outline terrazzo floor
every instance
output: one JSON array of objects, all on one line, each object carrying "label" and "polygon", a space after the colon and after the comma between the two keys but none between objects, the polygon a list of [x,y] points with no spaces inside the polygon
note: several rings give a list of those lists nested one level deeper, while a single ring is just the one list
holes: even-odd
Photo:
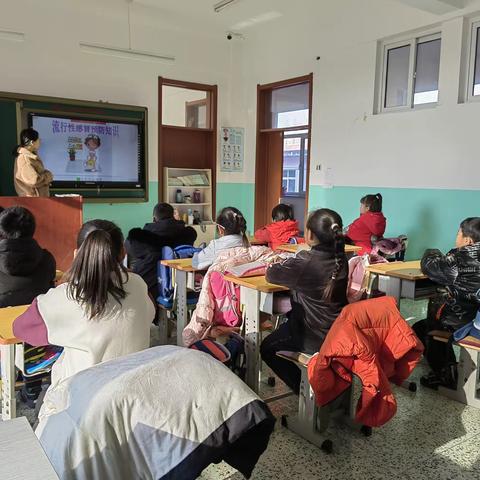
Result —
[{"label": "terrazzo floor", "polygon": [[[372,437],[365,438],[359,431],[339,422],[332,422],[325,436],[333,441],[335,451],[329,456],[283,427],[278,420],[267,450],[260,459],[252,476],[252,480],[319,480],[394,479],[417,480],[421,479],[450,480],[480,480],[480,410],[452,401],[419,386],[418,391],[413,393],[401,388],[393,387],[398,404],[397,415],[382,428],[374,429]],[[228,465],[223,463],[218,465],[212,465],[202,473],[200,480],[242,480],[242,476]],[[297,397],[291,396],[269,404],[274,415],[279,418],[284,414],[293,414],[296,410]],[[425,309],[425,305],[402,303],[403,316],[415,316],[421,319]],[[277,380],[277,386],[272,388],[262,383],[262,398],[287,391],[282,383]],[[18,415],[26,415],[30,422],[34,421],[33,412],[19,403]],[[417,381],[426,369],[421,364],[412,375],[412,380]],[[152,344],[156,344],[156,332],[152,329]]]}]

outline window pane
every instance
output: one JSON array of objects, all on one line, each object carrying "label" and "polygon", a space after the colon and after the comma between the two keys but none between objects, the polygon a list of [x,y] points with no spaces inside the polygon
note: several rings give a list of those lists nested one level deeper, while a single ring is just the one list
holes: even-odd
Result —
[{"label": "window pane", "polygon": [[476,29],[476,44],[475,59],[474,82],[473,91],[473,95],[480,95],[480,27]]},{"label": "window pane", "polygon": [[437,102],[438,100],[438,85],[440,58],[441,39],[437,39],[417,44],[416,73],[415,79],[414,100],[414,105]]},{"label": "window pane", "polygon": [[307,186],[307,180],[308,172],[307,174],[308,156],[308,138],[306,138],[304,142],[304,161],[303,170],[304,168],[303,175],[303,184],[302,188],[303,192],[306,192]]},{"label": "window pane", "polygon": [[301,126],[309,124],[309,83],[274,89],[268,94],[266,100],[266,120],[267,124],[262,128],[283,128]]},{"label": "window pane", "polygon": [[184,88],[168,86],[162,86],[162,125],[169,125],[196,128],[210,128],[209,121],[207,117],[207,105],[210,100],[206,91],[202,91]]},{"label": "window pane", "polygon": [[410,49],[410,45],[399,47],[388,50],[387,57],[386,89],[384,106],[387,108],[405,106],[407,105],[409,67]]},{"label": "window pane", "polygon": [[302,135],[295,136],[285,136],[284,140],[283,159],[283,177],[282,175],[283,194],[300,196],[304,194],[306,189],[306,160],[307,156],[306,152],[308,143],[306,138]]}]

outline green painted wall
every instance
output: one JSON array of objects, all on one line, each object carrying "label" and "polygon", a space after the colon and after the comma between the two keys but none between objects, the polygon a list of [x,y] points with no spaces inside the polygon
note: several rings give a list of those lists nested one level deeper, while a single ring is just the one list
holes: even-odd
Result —
[{"label": "green painted wall", "polygon": [[[445,252],[453,247],[459,224],[464,218],[471,216],[480,216],[480,191],[462,190],[418,189],[351,187],[340,187],[326,188],[318,186],[310,186],[309,210],[324,207],[332,208],[340,213],[346,226],[359,215],[359,200],[364,194],[381,192],[384,199],[384,212],[387,218],[387,228],[386,235],[393,236],[406,233],[409,238],[408,258],[413,259],[420,258],[426,248],[438,248]],[[150,198],[148,203],[85,204],[84,211],[85,220],[100,218],[110,219],[118,224],[126,235],[130,229],[136,226],[142,226],[151,219],[153,208],[157,201],[158,182],[149,182]],[[226,206],[234,206],[240,209],[246,217],[249,231],[253,233],[254,217],[254,183],[217,183],[217,211]]]},{"label": "green painted wall", "polygon": [[254,183],[217,183],[217,197],[216,202],[217,212],[223,208],[229,206],[237,207],[244,215],[247,221],[247,228],[252,234],[254,230]]},{"label": "green painted wall", "polygon": [[144,224],[151,221],[154,206],[157,202],[158,194],[158,182],[149,182],[149,201],[138,203],[115,203],[111,204],[105,203],[84,203],[84,221],[95,219],[104,219],[112,221],[118,225],[126,236],[131,228],[138,227],[143,227]]},{"label": "green painted wall", "polygon": [[443,251],[447,251],[454,246],[456,234],[461,220],[471,216],[480,216],[480,191],[462,190],[393,188],[343,187],[326,188],[318,186],[310,186],[309,205],[310,210],[321,207],[332,208],[340,213],[346,226],[359,215],[359,206],[360,198],[368,193],[383,193],[383,210],[387,220],[387,227],[386,236],[396,236],[400,234],[407,234],[409,238],[407,256],[410,260],[420,258],[426,248],[438,248]]}]

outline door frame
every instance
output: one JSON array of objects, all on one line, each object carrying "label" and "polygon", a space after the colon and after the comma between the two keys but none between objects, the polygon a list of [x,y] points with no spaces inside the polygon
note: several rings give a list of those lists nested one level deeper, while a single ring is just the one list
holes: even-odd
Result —
[{"label": "door frame", "polygon": [[[268,187],[268,179],[262,173],[262,161],[266,161],[262,156],[268,142],[267,135],[277,132],[282,134],[282,140],[284,132],[300,130],[308,130],[307,137],[308,141],[307,156],[306,190],[305,195],[305,218],[308,213],[309,190],[310,182],[311,148],[312,106],[313,94],[313,73],[310,74],[267,84],[257,84],[257,114],[256,137],[256,154],[255,177],[255,201],[254,216],[255,230],[265,225],[265,213],[266,205],[259,201],[261,193],[265,191]],[[301,84],[309,84],[309,90],[308,96],[309,106],[309,121],[308,125],[284,128],[263,128],[266,124],[266,115],[265,108],[267,95],[275,89],[298,85]],[[282,183],[279,186],[281,196]],[[283,168],[283,158],[282,163],[279,168]]]}]

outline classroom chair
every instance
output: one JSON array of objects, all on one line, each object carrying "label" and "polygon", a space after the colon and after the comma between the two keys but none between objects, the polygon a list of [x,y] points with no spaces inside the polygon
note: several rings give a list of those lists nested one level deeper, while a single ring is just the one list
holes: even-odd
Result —
[{"label": "classroom chair", "polygon": [[[160,331],[160,340],[162,344],[167,344],[169,339],[169,325],[175,320],[176,304],[177,297],[176,293],[175,270],[161,264],[161,260],[170,260],[186,258],[190,258],[201,249],[185,245],[174,248],[166,247],[162,248],[162,258],[157,264],[158,296],[156,300],[158,307],[158,324]],[[190,314],[195,309],[198,299],[199,293],[196,291],[189,291],[187,295],[187,308]]]},{"label": "classroom chair", "polygon": [[459,357],[457,365],[457,382],[456,389],[451,389],[439,386],[438,391],[442,395],[459,402],[480,409],[480,363],[479,359],[480,349],[480,340],[472,336],[468,336],[457,342],[454,341],[451,333],[444,331],[434,330],[428,333],[429,337],[428,341],[438,341],[444,343],[450,342],[455,346],[459,347]]},{"label": "classroom chair", "polygon": [[[315,445],[329,455],[333,450],[333,443],[326,433],[331,421],[335,418],[340,418],[355,426],[354,418],[355,412],[354,400],[357,396],[357,380],[352,381],[352,386],[346,390],[334,401],[324,407],[320,407],[316,404],[315,395],[309,383],[307,369],[307,365],[312,356],[299,352],[279,351],[276,355],[292,362],[301,369],[301,379],[297,413],[293,416],[283,415],[281,419],[282,425],[306,440]],[[372,428],[367,426],[361,426],[360,430],[364,436],[372,435]]]},{"label": "classroom chair", "polygon": [[408,247],[408,235],[399,235],[398,237],[390,238],[378,238],[374,236],[371,239],[373,247],[372,253],[380,255],[384,257],[391,262],[400,261],[404,261],[407,247]]}]

